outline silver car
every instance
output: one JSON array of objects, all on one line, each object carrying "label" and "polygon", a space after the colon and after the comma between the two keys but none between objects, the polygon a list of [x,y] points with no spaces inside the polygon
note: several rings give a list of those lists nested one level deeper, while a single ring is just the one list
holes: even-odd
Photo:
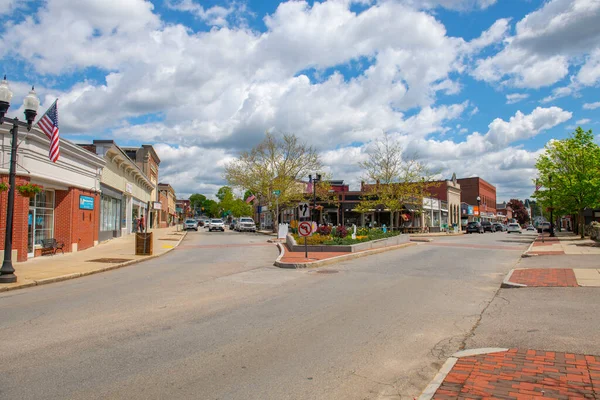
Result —
[{"label": "silver car", "polygon": [[209,228],[209,232],[219,230],[223,232],[225,231],[225,226],[223,220],[219,219],[211,219],[210,221]]},{"label": "silver car", "polygon": [[508,223],[507,233],[517,233],[521,234],[522,232],[520,225],[517,223],[510,223],[509,225]]},{"label": "silver car", "polygon": [[196,231],[198,231],[198,224],[196,220],[192,219],[189,219],[184,222],[184,230],[187,230],[192,229]]},{"label": "silver car", "polygon": [[245,231],[256,232],[256,225],[252,218],[248,217],[241,217],[238,222],[236,226],[236,230],[240,232]]}]

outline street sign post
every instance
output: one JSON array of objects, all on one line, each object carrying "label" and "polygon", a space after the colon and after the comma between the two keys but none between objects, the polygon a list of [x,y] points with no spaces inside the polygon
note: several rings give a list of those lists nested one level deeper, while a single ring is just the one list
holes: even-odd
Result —
[{"label": "street sign post", "polygon": [[278,201],[281,191],[279,190],[273,190],[272,194],[276,197],[276,217],[275,226],[278,226],[279,222],[279,212]]},{"label": "street sign post", "polygon": [[279,190],[273,190],[272,193],[274,195],[277,197],[279,197],[281,193],[281,191]]},{"label": "street sign post", "polygon": [[309,218],[310,214],[310,209],[308,203],[304,202],[303,203],[299,203],[298,208],[299,215],[299,219],[308,218]]},{"label": "street sign post", "polygon": [[298,232],[299,236],[304,237],[305,256],[308,260],[307,242],[306,238],[311,235],[313,230],[312,225],[312,223],[308,221],[302,221],[298,226]]}]

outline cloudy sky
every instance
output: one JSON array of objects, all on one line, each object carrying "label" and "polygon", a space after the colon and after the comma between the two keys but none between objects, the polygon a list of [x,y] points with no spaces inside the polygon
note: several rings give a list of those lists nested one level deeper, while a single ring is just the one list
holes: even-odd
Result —
[{"label": "cloudy sky", "polygon": [[[600,112],[600,0],[331,0],[327,1],[219,0],[0,0],[1,31],[0,50],[1,64],[15,94],[13,104],[21,104],[29,86],[34,83],[45,108],[58,96],[62,136],[76,142],[111,138],[121,145],[153,144],[161,159],[160,181],[171,183],[182,197],[197,192],[212,194],[223,184],[223,165],[240,151],[259,143],[266,131],[294,133],[320,150],[328,172],[357,188],[361,174],[356,164],[365,158],[371,141],[387,132],[402,143],[406,154],[416,154],[448,179],[454,171],[459,177],[479,176],[496,185],[499,200],[532,195],[535,159],[549,139],[566,137],[578,125],[597,132]],[[23,112],[14,105],[12,115]]]}]

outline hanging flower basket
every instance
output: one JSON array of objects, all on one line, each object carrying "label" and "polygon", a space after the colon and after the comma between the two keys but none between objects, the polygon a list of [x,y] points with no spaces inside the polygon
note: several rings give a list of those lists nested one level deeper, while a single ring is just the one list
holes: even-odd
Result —
[{"label": "hanging flower basket", "polygon": [[41,186],[34,184],[24,184],[26,185],[17,186],[17,189],[19,192],[23,197],[27,197],[34,198],[37,193],[41,192],[43,188]]},{"label": "hanging flower basket", "polygon": [[1,182],[0,183],[0,192],[3,192],[8,190],[9,189],[9,185],[7,183]]}]

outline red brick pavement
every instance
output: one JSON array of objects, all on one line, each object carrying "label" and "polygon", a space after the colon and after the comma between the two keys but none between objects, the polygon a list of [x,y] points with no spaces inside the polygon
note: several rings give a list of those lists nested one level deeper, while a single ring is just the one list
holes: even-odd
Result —
[{"label": "red brick pavement", "polygon": [[529,287],[579,287],[574,273],[572,269],[554,268],[540,269],[518,269],[514,270],[510,278],[510,282],[527,285]]},{"label": "red brick pavement", "polygon": [[596,356],[544,351],[511,349],[507,351],[459,358],[454,366],[434,395],[433,399],[575,399],[600,399],[600,357]]}]

